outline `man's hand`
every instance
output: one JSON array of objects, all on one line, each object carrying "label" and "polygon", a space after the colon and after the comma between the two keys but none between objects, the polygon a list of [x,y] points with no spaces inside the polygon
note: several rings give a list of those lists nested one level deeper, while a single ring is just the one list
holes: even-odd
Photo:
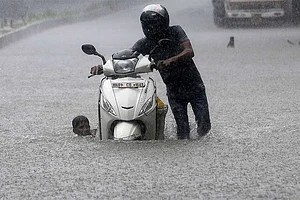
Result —
[{"label": "man's hand", "polygon": [[164,67],[163,61],[158,61],[155,67],[156,70],[162,70]]},{"label": "man's hand", "polygon": [[103,66],[101,65],[96,65],[98,66],[93,66],[91,69],[90,74],[95,75],[101,75],[103,72]]},{"label": "man's hand", "polygon": [[169,64],[170,66],[173,61],[174,63],[173,59],[168,59],[164,60],[158,61],[156,69],[159,70],[161,70],[169,66]]}]

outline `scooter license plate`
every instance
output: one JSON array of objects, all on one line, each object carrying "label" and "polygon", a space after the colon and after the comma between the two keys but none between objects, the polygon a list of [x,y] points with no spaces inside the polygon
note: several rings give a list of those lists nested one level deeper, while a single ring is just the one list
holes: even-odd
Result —
[{"label": "scooter license plate", "polygon": [[112,87],[113,86],[115,88],[138,88],[145,87],[145,83],[138,83],[132,82],[129,82],[125,83],[113,83]]}]

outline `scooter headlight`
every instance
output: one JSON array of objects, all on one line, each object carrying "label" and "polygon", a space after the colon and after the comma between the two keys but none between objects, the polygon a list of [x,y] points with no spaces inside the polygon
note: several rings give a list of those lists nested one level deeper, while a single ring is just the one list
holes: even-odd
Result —
[{"label": "scooter headlight", "polygon": [[114,110],[112,106],[107,99],[105,99],[102,95],[102,105],[103,109],[107,111],[109,113],[115,116],[116,116],[116,112]]},{"label": "scooter headlight", "polygon": [[125,74],[134,72],[135,71],[135,67],[138,60],[137,58],[131,58],[133,59],[119,60],[115,60],[113,61],[115,73],[121,74]]},{"label": "scooter headlight", "polygon": [[148,113],[153,106],[154,102],[155,104],[154,97],[153,95],[152,97],[148,99],[144,105],[142,107],[139,113],[139,115],[143,114],[144,113]]}]

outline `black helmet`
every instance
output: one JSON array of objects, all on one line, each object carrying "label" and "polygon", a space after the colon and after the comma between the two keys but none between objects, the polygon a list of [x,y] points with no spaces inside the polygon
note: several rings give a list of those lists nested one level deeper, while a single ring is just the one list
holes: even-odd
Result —
[{"label": "black helmet", "polygon": [[147,38],[157,40],[161,39],[165,37],[169,26],[169,15],[167,9],[163,6],[159,4],[152,4],[150,5],[149,5],[144,8],[140,17],[140,22],[141,20],[142,27],[144,34]]}]

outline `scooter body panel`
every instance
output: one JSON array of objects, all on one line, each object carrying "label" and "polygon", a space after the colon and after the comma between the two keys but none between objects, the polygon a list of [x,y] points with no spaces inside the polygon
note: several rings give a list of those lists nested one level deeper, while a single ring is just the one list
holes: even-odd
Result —
[{"label": "scooter body panel", "polygon": [[[104,56],[98,53],[93,45],[87,44],[82,46],[82,50],[89,55],[96,55],[102,58],[103,64],[102,71],[105,77],[101,79],[99,90],[98,112],[99,118],[99,129],[98,134],[102,140],[113,139],[121,139],[128,140],[143,139],[148,140],[163,139],[164,123],[165,115],[167,111],[167,105],[165,108],[162,117],[157,114],[162,112],[161,108],[158,108],[157,100],[156,87],[154,80],[146,74],[153,71],[154,62],[150,55],[143,55],[131,49],[122,50],[113,54],[111,58],[107,62]],[[159,41],[159,45],[154,48],[151,52],[152,52],[164,43]],[[158,122],[157,119],[163,122],[163,123]]]},{"label": "scooter body panel", "polygon": [[[155,139],[156,127],[156,109],[157,105],[155,100],[156,98],[156,87],[154,81],[150,78],[145,78],[138,76],[133,77],[125,77],[116,79],[110,78],[103,78],[100,85],[100,106],[101,126],[102,139],[118,139],[114,134],[114,128],[117,127],[117,123],[123,122],[127,122],[133,126],[141,125],[141,137],[144,139]],[[129,138],[131,134],[137,134],[131,132],[131,130],[136,130],[134,127],[130,128],[127,124],[128,129],[127,132]],[[109,102],[111,105],[111,112],[108,111],[105,102]],[[139,122],[137,123],[130,123],[132,122]]]}]

